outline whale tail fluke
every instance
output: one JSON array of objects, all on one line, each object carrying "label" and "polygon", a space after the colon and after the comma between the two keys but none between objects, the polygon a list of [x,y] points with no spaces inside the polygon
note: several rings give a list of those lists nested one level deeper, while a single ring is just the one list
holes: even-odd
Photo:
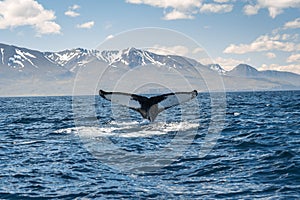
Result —
[{"label": "whale tail fluke", "polygon": [[107,92],[103,90],[99,90],[99,95],[105,99],[120,105],[125,106],[138,112],[142,115],[142,117],[149,120],[153,122],[159,113],[167,109],[178,105],[188,101],[194,98],[198,95],[197,91],[195,90],[191,92],[180,92],[163,94],[163,95],[154,96],[150,98],[143,96],[135,94],[126,93],[120,92]]}]

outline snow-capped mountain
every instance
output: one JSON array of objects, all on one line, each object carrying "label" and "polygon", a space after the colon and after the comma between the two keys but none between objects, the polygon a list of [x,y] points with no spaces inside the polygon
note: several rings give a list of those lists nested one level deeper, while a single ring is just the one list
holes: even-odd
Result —
[{"label": "snow-capped mountain", "polygon": [[79,48],[70,50],[66,50],[59,52],[46,52],[45,54],[47,59],[51,60],[51,62],[55,63],[73,72],[77,71],[79,67],[83,66],[89,62],[96,60],[107,63],[108,65],[122,67],[126,66],[132,68],[139,66],[151,65],[160,66],[164,66],[168,68],[180,69],[185,70],[189,68],[192,68],[198,65],[202,65],[196,61],[192,59],[186,58],[181,56],[171,55],[160,55],[153,53],[149,51],[138,49],[132,47],[122,50],[105,50],[101,51],[97,50],[90,50]]},{"label": "snow-capped mountain", "polygon": [[75,48],[77,49],[66,50],[58,52],[45,52],[44,54],[46,58],[50,60],[50,61],[63,67],[67,69],[71,72],[76,72],[77,68],[82,66],[84,65],[91,60],[97,58],[100,52],[96,50],[89,50],[81,48]]},{"label": "snow-capped mountain", "polygon": [[158,55],[150,52],[137,49],[133,48],[129,48],[122,50],[105,50],[101,51],[97,50],[90,50],[79,48],[70,50],[66,50],[59,52],[46,52],[45,54],[46,58],[50,60],[54,63],[66,68],[74,72],[76,67],[85,65],[88,62],[94,59],[108,63],[110,65],[114,65],[114,66],[122,64],[130,67],[143,66],[149,64],[166,65],[171,66],[169,65],[176,66],[174,67],[183,65],[172,58],[168,59],[164,56]]},{"label": "snow-capped mountain", "polygon": [[153,53],[149,51],[133,48],[129,48],[122,50],[105,50],[101,51],[97,50],[91,50],[79,48],[57,52],[42,52],[19,47],[2,44],[0,44],[0,65],[2,69],[18,71],[19,72],[35,71],[37,72],[46,71],[50,72],[55,71],[61,71],[62,73],[69,72],[76,73],[79,67],[86,65],[87,63],[95,60],[106,63],[113,66],[128,66],[130,69],[138,66],[152,65],[184,70],[198,66],[204,67],[222,73],[226,71],[219,65],[213,65],[205,66],[193,59],[175,55],[161,55]]},{"label": "snow-capped mountain", "polygon": [[120,51],[113,51],[113,56],[111,55],[112,53],[108,51],[104,51],[101,55],[102,55],[104,60],[109,60],[110,64],[115,65],[117,65],[121,63],[126,65],[130,67],[143,66],[151,64],[159,66],[164,66],[182,69],[187,67],[191,67],[195,66],[196,61],[190,62],[191,59],[188,59],[180,56],[172,55],[160,55],[150,52],[151,51],[142,50],[134,48],[127,48],[127,49]]},{"label": "snow-capped mountain", "polygon": [[[150,51],[133,48],[133,47],[122,50],[91,50],[80,48],[73,49],[56,52],[43,52],[0,43],[0,83],[3,87],[0,90],[0,96],[7,91],[3,85],[7,85],[9,91],[22,92],[27,85],[32,92],[32,85],[37,85],[37,89],[33,90],[40,94],[40,89],[45,92],[45,84],[48,90],[61,90],[64,95],[66,91],[71,91],[74,78],[80,69],[88,68],[92,66],[94,71],[86,76],[87,80],[105,68],[109,68],[112,76],[107,84],[115,81],[123,74],[132,69],[141,66],[158,69],[157,73],[165,73],[169,76],[167,81],[171,82],[175,79],[170,75],[172,71],[180,74],[192,83],[200,90],[204,87],[208,80],[213,79],[217,76],[221,76],[227,90],[253,90],[300,89],[300,75],[288,72],[270,71],[260,71],[246,64],[240,64],[230,71],[226,71],[218,64],[203,65],[196,60],[181,56],[173,55],[160,55]],[[55,91],[50,93],[58,94]]]},{"label": "snow-capped mountain", "polygon": [[16,76],[16,78],[24,76],[46,76],[50,78],[52,77],[56,78],[60,78],[61,76],[65,76],[70,74],[69,70],[65,68],[59,64],[52,61],[45,56],[45,53],[38,51],[2,44],[0,44],[0,70],[3,71],[2,77],[9,76],[9,77]]}]

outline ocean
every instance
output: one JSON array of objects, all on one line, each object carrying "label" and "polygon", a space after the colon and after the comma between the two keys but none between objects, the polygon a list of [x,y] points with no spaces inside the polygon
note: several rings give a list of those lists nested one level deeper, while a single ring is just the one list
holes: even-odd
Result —
[{"label": "ocean", "polygon": [[300,91],[274,91],[270,92],[239,92],[227,93],[222,105],[226,108],[221,112],[213,107],[210,94],[200,94],[192,101],[162,112],[153,124],[142,119],[139,114],[126,108],[115,105],[97,96],[80,96],[74,102],[74,97],[0,97],[0,199],[56,199],[60,198],[67,199],[197,199],[300,199]]}]

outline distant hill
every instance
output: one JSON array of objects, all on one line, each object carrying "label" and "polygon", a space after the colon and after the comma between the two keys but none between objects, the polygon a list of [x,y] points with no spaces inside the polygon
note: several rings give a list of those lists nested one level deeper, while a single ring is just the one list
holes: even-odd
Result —
[{"label": "distant hill", "polygon": [[[227,90],[252,90],[250,89],[259,90],[287,90],[300,89],[300,75],[294,73],[288,72],[269,70],[263,71],[259,71],[253,67],[245,64],[240,64],[233,69],[225,73],[224,80],[231,79],[236,80],[240,87],[235,87],[231,84],[227,83]],[[231,81],[226,81],[229,82]]]}]

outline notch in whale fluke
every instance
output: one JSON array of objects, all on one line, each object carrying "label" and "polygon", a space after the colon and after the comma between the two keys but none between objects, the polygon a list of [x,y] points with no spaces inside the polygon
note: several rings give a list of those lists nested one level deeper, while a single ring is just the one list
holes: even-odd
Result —
[{"label": "notch in whale fluke", "polygon": [[169,93],[151,97],[150,98],[143,96],[135,94],[126,93],[120,92],[107,92],[103,90],[99,90],[99,95],[105,99],[117,104],[127,107],[140,113],[142,117],[149,120],[153,122],[159,113],[167,109],[178,105],[188,101],[194,98],[198,95],[198,91],[194,90],[190,92],[183,92]]}]

